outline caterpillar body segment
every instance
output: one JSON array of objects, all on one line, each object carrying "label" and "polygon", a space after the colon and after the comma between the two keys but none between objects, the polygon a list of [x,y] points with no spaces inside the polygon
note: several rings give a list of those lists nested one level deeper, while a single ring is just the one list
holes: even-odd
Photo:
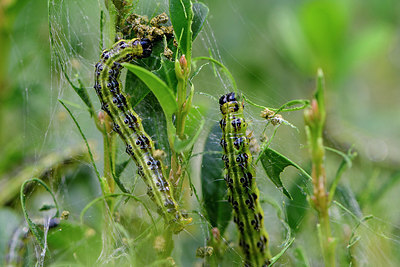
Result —
[{"label": "caterpillar body segment", "polygon": [[239,231],[239,245],[242,249],[245,258],[244,262],[245,266],[250,266],[254,267],[265,266],[269,265],[270,254],[268,248],[268,234],[264,228],[263,211],[259,202],[259,192],[255,180],[255,171],[252,165],[252,156],[249,149],[249,139],[246,134],[247,125],[243,115],[243,103],[239,102],[234,93],[230,93],[222,96],[219,100],[220,108],[223,117],[219,123],[223,133],[221,141],[221,145],[224,153],[222,157],[225,164],[225,179],[228,189],[228,201],[232,204],[234,215],[234,221]]},{"label": "caterpillar body segment", "polygon": [[184,217],[179,209],[178,205],[173,196],[172,188],[169,183],[165,178],[165,169],[163,163],[155,158],[155,149],[154,144],[151,138],[144,130],[141,119],[138,115],[132,108],[125,94],[122,90],[120,75],[122,67],[121,63],[129,62],[135,59],[147,57],[151,54],[151,43],[147,38],[141,39],[121,40],[114,44],[112,48],[102,52],[100,61],[95,66],[95,83],[94,88],[100,100],[103,109],[111,118],[113,122],[113,130],[117,132],[126,145],[126,151],[132,158],[137,166],[139,175],[142,177],[148,188],[148,195],[158,207],[158,213],[163,216],[167,223],[175,233],[180,232],[193,219]]}]

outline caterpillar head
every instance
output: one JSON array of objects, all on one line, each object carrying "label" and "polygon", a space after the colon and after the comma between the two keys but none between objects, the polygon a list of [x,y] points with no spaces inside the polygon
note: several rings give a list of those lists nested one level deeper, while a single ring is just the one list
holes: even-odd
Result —
[{"label": "caterpillar head", "polygon": [[226,103],[230,102],[237,101],[236,96],[235,98],[235,93],[233,92],[226,94],[220,97],[219,102],[220,106],[224,105]]},{"label": "caterpillar head", "polygon": [[140,45],[142,46],[143,52],[143,56],[142,54],[141,58],[149,57],[151,55],[152,51],[152,42],[147,38],[143,38],[141,39],[140,40]]},{"label": "caterpillar head", "polygon": [[222,114],[237,112],[241,109],[243,109],[243,103],[241,103],[238,101],[239,97],[236,98],[236,96],[234,92],[231,92],[220,97],[219,101],[220,107]]}]

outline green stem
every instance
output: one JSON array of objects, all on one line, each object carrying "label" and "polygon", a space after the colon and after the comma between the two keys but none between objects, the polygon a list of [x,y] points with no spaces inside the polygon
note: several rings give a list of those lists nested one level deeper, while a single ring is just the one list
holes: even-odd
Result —
[{"label": "green stem", "polygon": [[312,168],[313,190],[313,195],[314,207],[318,214],[319,223],[318,227],[319,239],[326,267],[335,267],[335,241],[331,234],[331,230],[329,216],[329,208],[330,204],[329,197],[327,190],[326,174],[324,166],[324,148],[322,142],[322,138],[314,136],[310,138],[313,138],[312,151],[311,150],[313,166]]},{"label": "green stem", "polygon": [[326,174],[324,164],[325,150],[323,144],[323,139],[322,135],[326,116],[324,98],[324,78],[322,70],[318,70],[317,89],[309,109],[305,110],[304,117],[306,126],[305,128],[309,146],[312,163],[312,175],[313,189],[312,204],[318,215],[319,223],[317,226],[319,239],[324,258],[325,266],[330,267],[335,267],[335,239],[332,237],[329,218],[329,212],[330,200],[328,190]]},{"label": "green stem", "polygon": [[324,261],[326,267],[333,267],[336,265],[335,260],[335,241],[331,234],[330,222],[329,217],[328,211],[326,208],[326,210],[318,212],[319,224],[317,225],[318,229],[319,239],[321,248],[323,253]]},{"label": "green stem", "polygon": [[186,87],[187,89],[188,80],[190,72],[190,66],[186,60],[185,55],[182,55],[180,59],[175,61],[175,71],[178,82],[177,87],[177,101],[178,109],[176,114],[177,118],[176,123],[177,135],[180,139],[184,139],[185,119],[188,112],[187,112],[190,107],[191,103],[188,103],[192,100],[190,99],[187,100],[187,92]]},{"label": "green stem", "polygon": [[186,76],[184,80],[178,79],[177,92],[177,102],[178,106],[177,117],[176,125],[177,131],[177,135],[180,139],[184,139],[185,119],[184,117],[183,110],[184,103],[186,99],[186,87],[187,81]]},{"label": "green stem", "polygon": [[[187,89],[188,80],[190,72],[190,66],[186,60],[185,55],[182,55],[180,59],[175,61],[175,71],[178,82],[177,87],[177,99],[176,99],[178,107],[176,114],[176,137],[182,140],[185,138],[185,132],[184,134],[186,117],[189,112],[191,104],[191,95],[187,99]],[[184,154],[176,152],[172,144],[171,143],[171,148],[173,152],[171,159],[171,166],[170,179],[173,183],[174,187],[176,188],[182,175],[182,168],[181,163],[183,160]],[[179,200],[180,190],[174,190],[175,197]]]},{"label": "green stem", "polygon": [[103,174],[107,181],[110,192],[108,193],[114,193],[115,191],[115,184],[112,173],[115,168],[114,169],[115,159],[114,161],[115,155],[114,151],[115,145],[115,136],[110,126],[110,120],[109,116],[106,116],[104,131],[102,131],[103,137],[104,155],[103,153],[104,161],[104,170]]}]

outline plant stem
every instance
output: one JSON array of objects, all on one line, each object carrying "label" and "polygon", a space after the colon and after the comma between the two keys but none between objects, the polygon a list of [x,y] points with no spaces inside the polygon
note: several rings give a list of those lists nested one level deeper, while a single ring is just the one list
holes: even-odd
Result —
[{"label": "plant stem", "polygon": [[[115,182],[113,177],[113,173],[115,161],[115,138],[114,131],[111,129],[112,121],[110,117],[107,114],[103,113],[104,117],[103,122],[102,132],[103,138],[103,158],[104,162],[103,179],[105,179],[107,192],[103,192],[103,194],[111,194],[115,192]],[[112,217],[112,213],[114,209],[114,198],[110,198],[105,201],[105,213],[111,212],[110,213],[109,217]],[[107,216],[107,214],[104,215]]]},{"label": "plant stem", "polygon": [[329,197],[326,188],[326,176],[324,168],[323,163],[319,161],[313,161],[313,169],[312,174],[314,191],[312,199],[314,203],[314,207],[318,214],[319,223],[318,226],[318,230],[321,248],[323,252],[324,262],[325,260],[325,266],[330,267],[335,266],[335,243],[334,239],[331,234],[330,224],[329,217]]},{"label": "plant stem", "polygon": [[318,215],[319,223],[317,226],[319,239],[324,258],[325,266],[330,267],[335,267],[335,240],[332,236],[331,233],[329,217],[329,210],[330,202],[326,180],[326,174],[324,166],[325,149],[324,149],[322,136],[325,120],[324,89],[322,69],[318,71],[317,90],[311,103],[311,107],[304,112],[304,117],[305,121],[307,138],[310,149],[310,153],[312,162],[312,175],[313,189],[312,204]]},{"label": "plant stem", "polygon": [[188,81],[188,76],[190,72],[190,68],[186,60],[185,55],[182,55],[179,61],[176,61],[175,66],[175,70],[178,82],[177,87],[177,102],[178,106],[176,123],[177,135],[180,139],[184,139],[185,119],[187,112],[184,111],[189,108],[185,106],[192,103],[186,103],[187,94],[186,90]]},{"label": "plant stem", "polygon": [[[187,90],[188,77],[190,73],[190,66],[186,60],[185,55],[182,55],[180,59],[175,61],[175,71],[178,82],[177,87],[177,100],[178,109],[176,113],[176,137],[182,140],[185,138],[185,132],[184,134],[186,117],[191,106],[191,97],[187,98]],[[173,146],[171,148],[173,152],[171,159],[171,163],[170,180],[173,184],[175,188],[178,184],[182,174],[182,168],[181,164],[183,161],[183,157],[182,153],[176,153]],[[177,199],[179,199],[179,190],[175,190],[174,194]]]},{"label": "plant stem", "polygon": [[111,118],[107,115],[105,118],[105,125],[103,133],[103,141],[104,151],[103,155],[104,159],[104,172],[103,174],[107,181],[108,186],[110,191],[109,193],[114,193],[115,189],[115,183],[112,174],[113,169],[114,171],[114,153],[115,141],[115,137],[114,133],[111,128]]}]

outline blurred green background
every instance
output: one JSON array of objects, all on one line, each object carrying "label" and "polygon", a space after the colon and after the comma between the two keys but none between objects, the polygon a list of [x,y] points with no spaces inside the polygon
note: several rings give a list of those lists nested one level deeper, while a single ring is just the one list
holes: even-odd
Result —
[{"label": "blurred green background", "polygon": [[[348,1],[344,0],[282,1],[277,0],[219,1],[204,1],[210,10],[207,24],[195,43],[194,56],[205,56],[211,51],[215,58],[222,61],[233,74],[241,91],[250,99],[265,106],[278,107],[291,99],[309,99],[314,91],[317,67],[323,68],[326,79],[326,101],[328,109],[325,136],[326,145],[345,151],[353,145],[358,154],[351,170],[346,172],[339,188],[338,199],[360,218],[369,213],[376,217],[371,223],[371,230],[364,228],[362,234],[362,245],[356,254],[361,266],[398,266],[400,262],[400,214],[397,204],[400,187],[398,182],[400,177],[400,85],[400,2],[395,0]],[[87,88],[91,88],[94,64],[99,59],[99,19],[103,1],[54,1],[54,14],[48,18],[46,0],[0,0],[0,136],[0,194],[11,190],[4,186],[25,167],[32,166],[40,172],[41,160],[45,155],[64,152],[67,148],[80,147],[82,141],[67,115],[57,102],[58,97],[80,104],[79,100],[57,67],[54,49],[60,53],[67,72],[75,80],[78,76]],[[312,233],[315,218],[303,214],[312,212],[302,194],[292,202],[286,201],[269,182],[260,182],[263,191],[281,205],[291,227],[299,232],[296,243],[285,262],[293,264],[296,252],[312,243],[315,249],[307,252],[312,265],[318,266],[319,262],[313,260],[318,254],[316,236],[310,237],[306,234]],[[77,213],[98,194],[99,187],[84,160],[82,166],[63,173],[62,180],[69,192],[57,191],[65,208]],[[283,116],[300,131],[281,126],[272,146],[307,169],[309,165],[303,129],[302,112],[292,112]],[[210,93],[216,98],[232,89],[225,79],[215,78],[211,68],[196,77],[196,91]],[[85,132],[101,156],[101,137],[85,110],[77,108],[75,112]],[[0,204],[0,218],[12,218],[16,221],[23,219],[17,199],[19,189],[10,193],[10,198]],[[274,253],[284,239],[284,233],[273,208],[265,208],[269,213],[266,223],[267,229],[276,240],[271,240]],[[355,224],[351,217],[336,207],[333,211],[333,223],[344,227],[335,229],[338,236],[348,236]],[[294,170],[286,170],[283,179],[294,195],[304,186],[304,178],[299,177]],[[137,5],[139,11],[150,15],[166,9],[167,1],[146,1]],[[328,177],[333,177],[341,160],[336,154],[327,153],[327,165]],[[255,130],[264,126],[254,109],[249,108],[248,112]],[[50,48],[48,20],[54,23],[56,46]],[[10,226],[4,227],[4,220],[0,220],[0,237],[7,237]],[[219,117],[217,107],[213,107],[211,116]],[[345,244],[340,244],[339,249],[346,251]],[[99,109],[97,99],[92,97],[94,104]],[[2,240],[0,250],[4,251],[5,244]],[[348,226],[340,217],[348,219]]]}]

